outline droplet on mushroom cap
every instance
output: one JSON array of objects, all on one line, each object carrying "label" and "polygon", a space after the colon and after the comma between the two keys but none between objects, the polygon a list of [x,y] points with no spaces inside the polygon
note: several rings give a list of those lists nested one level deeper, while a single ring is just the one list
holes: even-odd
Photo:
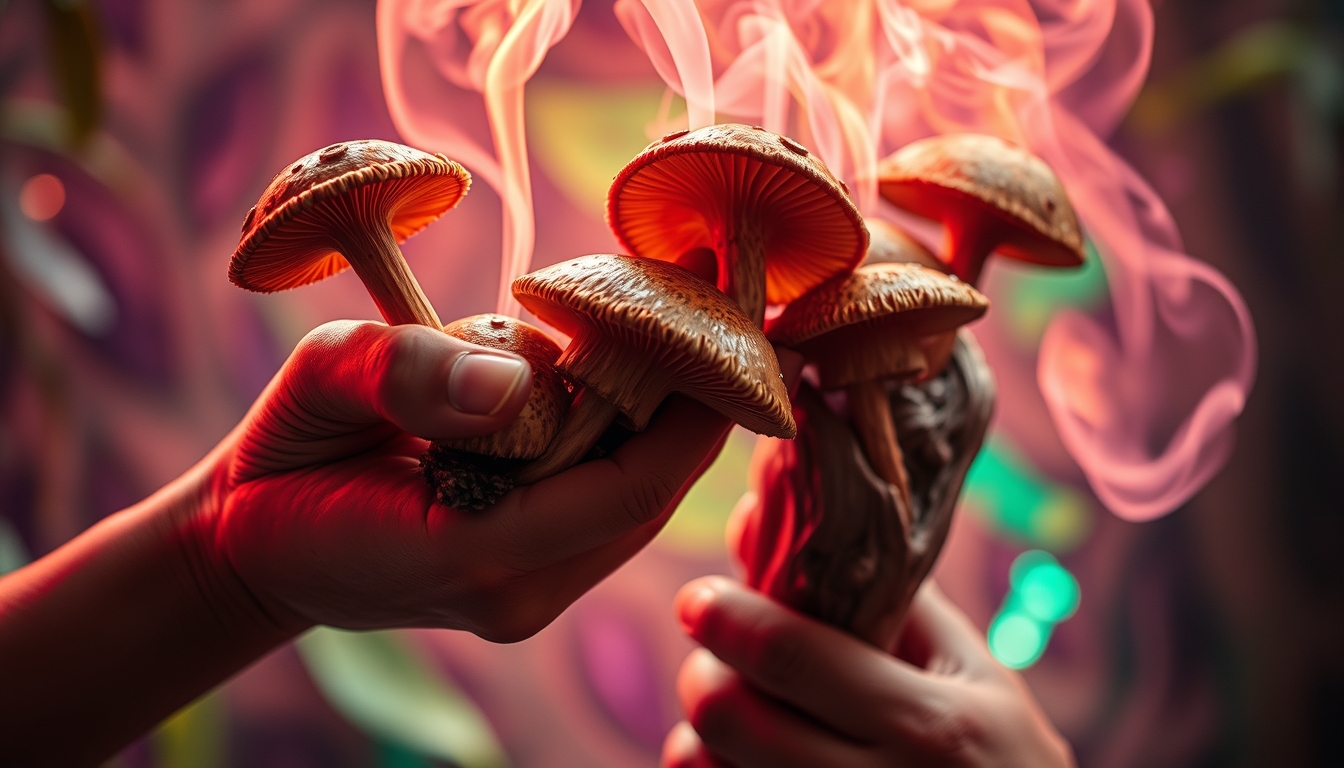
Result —
[{"label": "droplet on mushroom cap", "polygon": [[460,165],[440,155],[433,155],[399,144],[378,140],[342,142],[306,155],[275,177],[245,220],[242,238],[229,265],[229,277],[236,285],[252,291],[271,292],[301,286],[336,274],[350,267],[334,232],[355,222],[386,225],[397,242],[404,241],[456,205],[470,187],[470,174]]},{"label": "droplet on mushroom cap", "polygon": [[989,215],[1008,227],[994,251],[1003,255],[1033,263],[1057,266],[1077,266],[1083,264],[1083,237],[1079,223],[1060,180],[1043,160],[994,136],[974,134],[950,134],[914,141],[883,160],[878,167],[879,194],[899,207],[928,218],[945,222]]},{"label": "droplet on mushroom cap", "polygon": [[670,263],[602,253],[560,263],[517,278],[512,291],[523,306],[573,339],[556,366],[615,405],[638,429],[643,429],[662,400],[673,391],[685,393],[758,433],[791,438],[797,430],[773,349],[760,330],[725,295],[689,271]]},{"label": "droplet on mushroom cap", "polygon": [[841,185],[821,161],[791,139],[745,125],[721,124],[687,132],[650,145],[620,172],[608,193],[607,220],[619,243],[636,256],[676,262],[688,251],[707,248],[721,252],[723,233],[742,231],[747,239],[757,240],[765,255],[765,302],[784,304],[830,278],[853,269],[863,258],[868,238],[858,211]]}]

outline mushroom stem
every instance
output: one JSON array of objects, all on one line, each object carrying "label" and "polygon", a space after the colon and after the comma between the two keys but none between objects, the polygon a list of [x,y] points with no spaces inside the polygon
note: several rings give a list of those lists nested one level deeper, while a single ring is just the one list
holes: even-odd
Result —
[{"label": "mushroom stem", "polygon": [[1001,244],[1003,239],[1000,227],[993,222],[974,219],[964,220],[953,218],[946,221],[947,235],[942,259],[959,279],[973,286],[977,285],[985,262],[991,252]]},{"label": "mushroom stem", "polygon": [[851,417],[870,464],[878,476],[896,488],[901,503],[899,511],[903,530],[907,532],[912,530],[909,481],[884,385],[880,379],[868,379],[847,386],[847,393]]},{"label": "mushroom stem", "polygon": [[339,245],[339,250],[366,287],[383,317],[390,325],[415,324],[441,329],[442,323],[409,268],[389,226],[381,222],[373,226],[361,226],[353,216],[349,219],[336,215],[323,216],[323,224],[329,227],[330,234]]},{"label": "mushroom stem", "polygon": [[765,251],[763,234],[759,229],[744,222],[734,229],[725,229],[715,248],[718,259],[718,288],[736,301],[744,313],[758,328],[763,326],[766,301]]},{"label": "mushroom stem", "polygon": [[588,388],[583,391],[570,409],[564,422],[543,455],[520,469],[513,478],[516,485],[527,485],[549,477],[578,463],[598,441],[602,434],[615,419],[619,412],[616,406],[592,389]]}]

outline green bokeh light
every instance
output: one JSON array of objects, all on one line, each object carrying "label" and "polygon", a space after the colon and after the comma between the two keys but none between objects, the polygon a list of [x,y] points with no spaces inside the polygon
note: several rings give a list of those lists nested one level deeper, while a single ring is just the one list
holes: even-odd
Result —
[{"label": "green bokeh light", "polygon": [[988,632],[988,643],[991,653],[1005,666],[1015,669],[1021,669],[1029,666],[1039,659],[1047,644],[1050,632],[1050,626],[1037,621],[1025,613],[1010,610],[1002,612],[992,623]]},{"label": "green bokeh light", "polygon": [[[1023,567],[1015,580],[1018,601],[1024,611],[1040,621],[1054,623],[1067,619],[1076,611],[1079,601],[1079,588],[1076,579],[1064,568],[1043,552],[1028,552],[1018,558],[1019,563],[1029,555],[1043,555],[1050,559],[1035,558]],[[1013,570],[1018,570],[1016,562]]]},{"label": "green bokeh light", "polygon": [[992,435],[972,465],[965,484],[965,496],[970,506],[999,532],[1029,545],[1059,551],[1068,551],[1082,541],[1090,529],[1091,518],[1087,502],[1077,493],[1068,487],[1051,483],[1030,468],[1012,445],[1000,435]]}]

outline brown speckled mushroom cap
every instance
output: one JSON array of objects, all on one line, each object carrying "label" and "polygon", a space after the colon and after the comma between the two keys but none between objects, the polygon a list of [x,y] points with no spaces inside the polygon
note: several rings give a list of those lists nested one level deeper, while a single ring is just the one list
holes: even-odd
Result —
[{"label": "brown speckled mushroom cap", "polygon": [[949,134],[912,142],[880,162],[878,172],[880,194],[896,206],[949,225],[988,215],[1007,226],[995,250],[1005,256],[1043,265],[1078,266],[1084,262],[1083,238],[1079,222],[1059,178],[1043,160],[996,137],[976,134]]},{"label": "brown speckled mushroom cap", "polygon": [[757,433],[791,438],[797,430],[774,350],[762,333],[727,296],[688,270],[666,262],[599,253],[560,263],[515,279],[511,290],[523,306],[573,339],[556,364],[558,368],[614,405],[638,429],[643,429],[662,400],[671,392],[681,392],[702,402]]},{"label": "brown speckled mushroom cap", "polygon": [[923,245],[896,226],[880,219],[866,218],[865,224],[870,234],[869,248],[864,261],[864,265],[882,263],[914,263],[946,274],[949,268]]},{"label": "brown speckled mushroom cap", "polygon": [[445,326],[444,332],[464,341],[517,354],[527,360],[531,366],[533,383],[528,401],[515,419],[504,429],[489,435],[438,442],[445,447],[466,452],[511,459],[533,459],[542,454],[553,438],[569,406],[569,388],[563,377],[554,367],[561,353],[560,347],[541,330],[523,321],[499,314],[482,314],[460,319]]},{"label": "brown speckled mushroom cap", "polygon": [[823,388],[834,389],[860,381],[922,374],[927,364],[917,342],[921,337],[947,332],[983,316],[988,307],[988,299],[968,284],[917,264],[882,263],[863,266],[847,277],[837,278],[791,304],[766,327],[769,340],[798,351],[817,364]]},{"label": "brown speckled mushroom cap", "polygon": [[[368,257],[367,251],[390,248],[417,232],[457,204],[470,187],[470,174],[460,165],[440,155],[435,155],[383,140],[361,140],[335,144],[301,158],[275,177],[243,222],[243,235],[229,265],[229,277],[236,285],[252,291],[269,292],[296,287],[326,278],[354,265],[386,316],[386,309],[359,260]],[[377,242],[391,237],[392,243]]]},{"label": "brown speckled mushroom cap", "polygon": [[[819,284],[858,265],[867,249],[867,234],[858,211],[844,187],[817,157],[793,140],[758,128],[731,123],[670,134],[649,146],[617,175],[608,193],[607,220],[619,243],[636,256],[676,262],[689,252],[709,249],[724,259],[725,241],[739,234],[747,247],[763,249],[765,265],[764,303],[787,303]],[[732,294],[732,266],[719,261],[719,287]],[[744,304],[749,317],[754,312]]]}]

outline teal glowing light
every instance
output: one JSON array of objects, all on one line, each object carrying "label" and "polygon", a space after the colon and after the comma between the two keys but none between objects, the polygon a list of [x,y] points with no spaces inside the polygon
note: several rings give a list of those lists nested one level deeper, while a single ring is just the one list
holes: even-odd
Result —
[{"label": "teal glowing light", "polygon": [[1025,552],[1016,559],[1010,572],[1010,578],[1019,603],[1023,611],[1040,621],[1054,623],[1064,620],[1076,611],[1079,600],[1079,588],[1075,578],[1047,553],[1037,550]]},{"label": "teal glowing light", "polygon": [[998,614],[989,627],[987,638],[990,651],[1004,665],[1014,669],[1026,668],[1035,663],[1044,652],[1055,625],[1069,617],[1078,609],[1080,593],[1076,579],[1047,552],[1031,549],[1017,557],[1010,568],[1010,589]]},{"label": "teal glowing light", "polygon": [[991,436],[973,463],[967,477],[964,495],[969,507],[996,530],[1029,545],[1063,552],[1072,549],[1085,537],[1091,522],[1087,502],[1078,494],[1065,486],[1053,484],[1033,470],[1008,441],[998,434]]},{"label": "teal glowing light", "polygon": [[1005,666],[1015,669],[1021,669],[1029,666],[1039,659],[1045,648],[1049,637],[1049,626],[1041,623],[1026,614],[1014,611],[1000,613],[991,625],[988,632],[988,643],[991,653]]}]

